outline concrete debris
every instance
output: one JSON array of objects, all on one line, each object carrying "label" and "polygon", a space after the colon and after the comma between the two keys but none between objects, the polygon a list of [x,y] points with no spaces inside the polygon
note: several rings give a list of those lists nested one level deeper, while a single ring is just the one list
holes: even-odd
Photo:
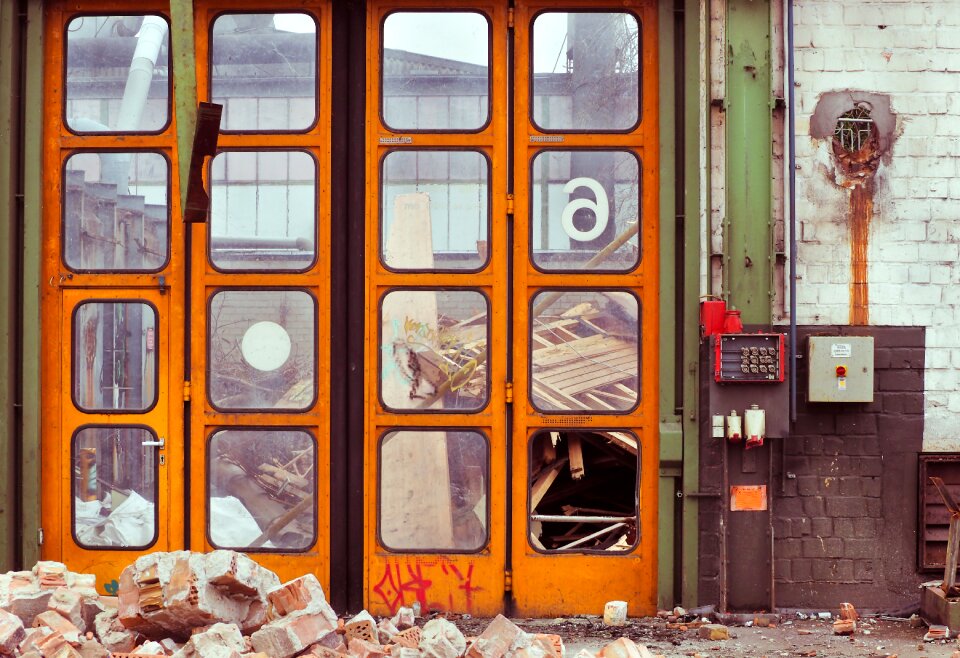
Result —
[{"label": "concrete debris", "polygon": [[421,653],[427,658],[459,658],[466,650],[466,641],[460,630],[452,623],[442,618],[438,618],[428,621],[423,627],[421,640],[419,646]]},{"label": "concrete debris", "polygon": [[851,619],[841,619],[834,620],[833,625],[833,631],[835,635],[853,635],[856,630],[856,622]]}]

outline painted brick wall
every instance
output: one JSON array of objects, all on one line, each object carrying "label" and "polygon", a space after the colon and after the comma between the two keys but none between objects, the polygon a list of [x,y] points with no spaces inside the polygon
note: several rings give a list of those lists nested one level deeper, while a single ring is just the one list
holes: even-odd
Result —
[{"label": "painted brick wall", "polygon": [[960,204],[960,0],[918,2],[841,0],[796,0],[797,159],[798,266],[798,322],[812,325],[849,324],[851,307],[850,190],[842,187],[830,139],[811,138],[811,117],[825,93],[846,90],[887,95],[896,121],[890,145],[878,167],[868,239],[869,324],[874,325],[926,327],[924,450],[960,450],[960,338]]},{"label": "painted brick wall", "polygon": [[[923,414],[923,377],[925,329],[909,327],[859,327],[826,325],[798,327],[801,352],[810,334],[873,335],[875,342],[874,403],[807,403],[805,384],[799,392],[797,421],[789,438],[770,440],[773,447],[772,506],[774,529],[773,572],[776,605],[780,608],[834,609],[839,601],[853,601],[860,610],[895,611],[917,601],[917,584],[927,577],[917,573],[917,462],[922,440]],[[717,533],[724,499],[710,494],[722,493],[721,442],[712,438],[705,425],[701,433],[700,490],[705,496],[701,499],[699,603],[714,603],[719,600],[721,556]],[[807,382],[806,360],[799,360],[798,381]],[[739,444],[728,449],[743,450]]]}]

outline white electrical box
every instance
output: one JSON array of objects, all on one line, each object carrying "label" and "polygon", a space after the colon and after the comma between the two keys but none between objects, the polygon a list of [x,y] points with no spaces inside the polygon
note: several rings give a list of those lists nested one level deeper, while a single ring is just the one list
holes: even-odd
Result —
[{"label": "white electrical box", "polygon": [[813,402],[872,402],[874,398],[874,338],[859,336],[810,336],[808,347],[808,401]]}]

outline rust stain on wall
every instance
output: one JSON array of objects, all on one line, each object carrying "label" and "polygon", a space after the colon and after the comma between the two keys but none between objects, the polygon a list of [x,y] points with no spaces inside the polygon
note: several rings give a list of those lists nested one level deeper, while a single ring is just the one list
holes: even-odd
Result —
[{"label": "rust stain on wall", "polygon": [[850,248],[851,252],[850,321],[851,325],[869,325],[869,309],[868,254],[870,225],[874,212],[875,178],[881,154],[876,126],[870,125],[870,137],[856,150],[847,150],[836,138],[833,143],[833,150],[844,176],[842,185],[851,189],[849,200]]}]

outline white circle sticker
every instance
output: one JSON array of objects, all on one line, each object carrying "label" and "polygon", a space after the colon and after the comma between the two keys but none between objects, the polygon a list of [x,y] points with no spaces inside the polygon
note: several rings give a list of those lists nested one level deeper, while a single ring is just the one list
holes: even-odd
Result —
[{"label": "white circle sticker", "polygon": [[241,345],[241,349],[244,359],[253,367],[262,371],[273,371],[280,367],[288,360],[291,350],[291,342],[288,332],[280,325],[271,321],[261,321],[250,326],[244,334]]}]

